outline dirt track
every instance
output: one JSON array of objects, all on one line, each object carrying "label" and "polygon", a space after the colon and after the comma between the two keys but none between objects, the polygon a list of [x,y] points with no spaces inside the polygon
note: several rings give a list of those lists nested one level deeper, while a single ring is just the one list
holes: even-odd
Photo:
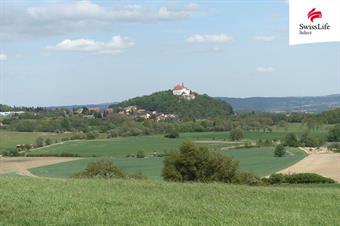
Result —
[{"label": "dirt track", "polygon": [[58,157],[16,157],[6,158],[2,157],[4,158],[0,158],[0,175],[9,173],[14,172],[20,175],[25,176],[35,176],[27,169],[58,163],[76,160],[81,158]]},{"label": "dirt track", "polygon": [[340,182],[340,153],[334,154],[336,153],[312,153],[297,163],[285,169],[280,171],[280,173],[286,173],[284,174],[295,173],[316,173],[326,177],[328,177]]}]

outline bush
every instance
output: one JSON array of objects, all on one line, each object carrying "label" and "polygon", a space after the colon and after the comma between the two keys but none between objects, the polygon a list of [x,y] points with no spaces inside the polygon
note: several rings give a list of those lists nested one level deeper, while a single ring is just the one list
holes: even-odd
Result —
[{"label": "bush", "polygon": [[281,144],[280,144],[276,146],[274,152],[274,156],[277,157],[281,157],[285,155],[286,153],[285,147]]},{"label": "bush", "polygon": [[298,174],[285,175],[281,174],[273,174],[268,178],[263,179],[263,182],[270,184],[303,184],[322,183],[336,183],[334,180],[314,173],[300,173]]},{"label": "bush", "polygon": [[2,154],[4,156],[13,157],[17,156],[21,155],[20,154],[17,149],[9,149],[11,150],[3,151]]},{"label": "bush", "polygon": [[333,143],[335,144],[331,144],[328,146],[328,150],[329,148],[331,151],[340,153],[340,144],[338,143]]},{"label": "bush", "polygon": [[242,173],[238,173],[235,179],[235,183],[241,184],[256,185],[260,184],[261,182],[260,178],[257,177],[257,176],[250,173],[244,172],[240,172]]},{"label": "bush", "polygon": [[32,153],[27,153],[26,156],[29,157],[81,157],[77,154],[69,153],[64,152],[59,154],[53,153],[38,153],[40,154]]},{"label": "bush", "polygon": [[43,147],[44,145],[44,139],[42,137],[38,137],[36,140],[36,147]]},{"label": "bush", "polygon": [[145,158],[145,154],[144,151],[138,151],[136,155],[137,158]]},{"label": "bush", "polygon": [[191,142],[184,142],[181,146],[179,152],[172,153],[164,159],[164,165],[162,175],[165,180],[172,181],[177,181],[181,182],[190,181],[207,182],[216,181],[230,183],[236,181],[236,175],[238,168],[238,162],[230,158],[218,153],[210,153],[206,147],[198,147]]},{"label": "bush", "polygon": [[244,137],[243,130],[239,128],[235,128],[237,129],[233,129],[230,133],[230,139],[233,141],[238,141],[242,139]]},{"label": "bush", "polygon": [[288,133],[285,138],[284,143],[285,146],[296,147],[300,146],[299,145],[299,142],[297,137],[295,133]]},{"label": "bush", "polygon": [[328,134],[328,141],[331,142],[339,142],[340,140],[340,124],[338,125],[337,125],[330,130]]},{"label": "bush", "polygon": [[301,145],[307,147],[320,147],[324,142],[325,141],[321,138],[311,136],[309,132],[308,131],[304,133],[303,133],[300,140]]},{"label": "bush", "polygon": [[127,176],[125,172],[121,169],[113,164],[111,160],[107,159],[103,159],[94,162],[90,162],[87,166],[84,171],[77,174],[73,177],[80,178],[101,178],[105,179],[118,178],[126,178]]},{"label": "bush", "polygon": [[48,137],[45,141],[46,146],[47,145],[51,145],[52,144],[52,140],[49,138]]},{"label": "bush", "polygon": [[179,133],[177,131],[173,131],[169,133],[164,136],[164,137],[172,139],[179,138]]},{"label": "bush", "polygon": [[86,134],[86,139],[90,140],[95,139],[99,136],[99,133],[96,131],[91,131],[87,133]]}]

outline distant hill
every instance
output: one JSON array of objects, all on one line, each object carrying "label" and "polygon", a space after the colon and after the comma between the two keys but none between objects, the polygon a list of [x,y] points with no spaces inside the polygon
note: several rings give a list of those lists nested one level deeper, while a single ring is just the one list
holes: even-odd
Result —
[{"label": "distant hill", "polygon": [[204,95],[195,94],[196,98],[193,100],[186,100],[180,97],[173,95],[172,90],[167,90],[154,93],[153,94],[135,98],[110,106],[114,108],[117,107],[125,107],[133,105],[144,109],[148,111],[154,111],[171,114],[175,114],[181,117],[187,117],[202,118],[229,115],[233,113],[232,107],[227,103],[223,101]]},{"label": "distant hill", "polygon": [[324,96],[306,97],[260,97],[242,98],[238,98],[218,97],[217,99],[225,101],[229,103],[233,108],[235,112],[249,112],[253,111],[258,112],[311,112],[316,113],[335,108],[340,107],[340,93],[335,95]]}]

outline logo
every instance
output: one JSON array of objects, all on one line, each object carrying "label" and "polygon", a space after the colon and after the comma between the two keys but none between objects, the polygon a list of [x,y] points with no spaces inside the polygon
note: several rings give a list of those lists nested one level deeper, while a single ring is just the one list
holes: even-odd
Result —
[{"label": "logo", "polygon": [[322,12],[320,11],[316,11],[316,8],[311,9],[307,15],[308,18],[312,23],[306,24],[303,23],[299,24],[299,34],[302,35],[312,35],[314,30],[318,32],[330,30],[331,26],[327,23],[325,23],[311,24],[313,23],[315,19],[318,19],[323,18]]},{"label": "logo", "polygon": [[322,12],[320,11],[316,11],[315,12],[316,8],[313,8],[307,15],[309,20],[310,18],[311,22],[314,22],[314,19],[318,18],[322,18]]}]

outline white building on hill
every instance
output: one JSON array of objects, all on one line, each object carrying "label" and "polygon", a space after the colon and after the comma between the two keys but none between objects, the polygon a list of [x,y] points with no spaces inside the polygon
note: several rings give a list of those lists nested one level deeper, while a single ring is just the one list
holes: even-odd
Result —
[{"label": "white building on hill", "polygon": [[189,88],[185,87],[183,83],[181,84],[183,85],[177,85],[173,88],[172,93],[173,91],[173,95],[178,96],[180,96],[184,98],[185,99],[190,100],[195,99],[196,96],[192,92]]}]

